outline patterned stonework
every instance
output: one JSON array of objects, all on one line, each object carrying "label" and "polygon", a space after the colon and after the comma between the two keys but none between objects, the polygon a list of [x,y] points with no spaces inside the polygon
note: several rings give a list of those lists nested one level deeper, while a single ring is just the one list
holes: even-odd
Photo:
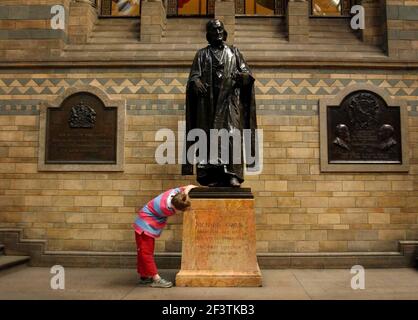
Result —
[{"label": "patterned stonework", "polygon": [[[34,74],[29,77],[24,75],[17,77],[0,77],[0,114],[17,114],[21,112],[27,114],[35,114],[39,102],[52,99],[68,88],[87,85],[96,86],[111,96],[127,100],[127,108],[128,114],[184,114],[184,98],[188,72],[182,72],[170,73],[169,75],[144,72],[140,74],[135,73],[110,76],[106,73],[91,77],[81,74],[74,73],[66,75],[59,74],[49,75]],[[405,98],[408,102],[408,110],[411,115],[416,115],[418,103],[414,97],[418,97],[418,83],[417,76],[413,74],[402,75],[397,73],[389,74],[345,74],[321,73],[315,74],[255,72],[256,80],[257,107],[260,114],[312,115],[318,113],[318,98],[336,95],[341,89],[353,84],[366,83],[386,90],[390,96]]]}]

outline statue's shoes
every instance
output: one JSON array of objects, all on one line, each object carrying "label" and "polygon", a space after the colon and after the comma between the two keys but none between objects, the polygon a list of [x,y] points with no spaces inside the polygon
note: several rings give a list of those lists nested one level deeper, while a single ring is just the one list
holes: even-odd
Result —
[{"label": "statue's shoes", "polygon": [[215,182],[208,184],[208,187],[218,187],[223,186],[218,182]]}]

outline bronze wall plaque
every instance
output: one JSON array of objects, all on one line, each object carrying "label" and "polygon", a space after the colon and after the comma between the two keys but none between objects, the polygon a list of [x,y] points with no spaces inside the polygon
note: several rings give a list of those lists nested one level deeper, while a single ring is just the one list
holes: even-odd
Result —
[{"label": "bronze wall plaque", "polygon": [[116,164],[117,140],[117,107],[105,107],[104,103],[96,96],[90,93],[85,92],[81,92],[72,95],[65,99],[59,108],[48,108],[46,122],[46,132],[45,163],[50,164]]},{"label": "bronze wall plaque", "polygon": [[346,97],[339,106],[327,106],[328,158],[328,163],[333,164],[366,163],[373,164],[402,164],[401,114],[400,113],[400,108],[389,108],[383,98],[372,92],[363,90],[353,92]]}]

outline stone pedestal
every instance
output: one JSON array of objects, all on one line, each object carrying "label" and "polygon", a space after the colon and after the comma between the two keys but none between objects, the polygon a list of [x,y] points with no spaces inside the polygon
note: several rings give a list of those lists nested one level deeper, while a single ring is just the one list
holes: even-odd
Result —
[{"label": "stone pedestal", "polygon": [[183,231],[183,240],[181,270],[176,277],[176,286],[205,287],[228,287],[261,286],[262,280],[256,256],[254,201],[250,189],[240,189],[220,188],[198,188],[191,191],[190,195],[192,203],[191,210],[184,212]]}]

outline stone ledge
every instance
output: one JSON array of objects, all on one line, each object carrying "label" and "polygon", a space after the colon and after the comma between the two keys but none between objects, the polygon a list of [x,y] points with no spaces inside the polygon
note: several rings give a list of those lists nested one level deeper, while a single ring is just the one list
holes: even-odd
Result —
[{"label": "stone ledge", "polygon": [[254,197],[251,192],[251,188],[243,188],[221,187],[214,187],[210,188],[206,187],[197,187],[199,188],[192,189],[190,193],[190,198],[205,199],[211,199],[209,198],[218,199],[253,199]]},{"label": "stone ledge", "polygon": [[[381,68],[381,69],[414,70],[418,69],[418,60],[407,59],[401,60],[389,57],[364,59],[339,59],[337,62],[335,59],[314,57],[280,57],[280,59],[274,59],[270,57],[250,58],[247,60],[251,67],[266,68],[278,67],[301,68],[368,68],[372,69]],[[190,67],[192,61],[186,58],[182,59],[161,59],[133,60],[129,59],[121,60],[95,60],[83,59],[65,60],[60,58],[46,61],[15,60],[8,62],[4,60],[0,62],[0,69],[21,69],[34,68],[38,69],[59,68],[66,68],[70,69],[79,68],[98,68],[111,69],[125,67],[133,68],[140,67]]]},{"label": "stone ledge", "polygon": [[4,270],[12,267],[15,266],[27,263],[30,259],[28,256],[0,256],[0,270]]},{"label": "stone ledge", "polygon": [[[418,255],[418,240],[411,240],[407,241],[399,241],[399,252],[327,252],[305,253],[258,253],[257,257],[260,268],[265,269],[298,268],[350,268],[354,265],[359,264],[366,268],[387,268],[410,267],[415,266]],[[2,227],[0,231],[0,243],[5,244],[9,254],[22,255],[27,255],[31,257],[30,266],[49,267],[55,264],[60,264],[69,267],[99,267],[122,268],[136,268],[136,252],[97,252],[75,251],[44,251],[47,240],[22,239],[23,230],[15,228],[6,229]],[[156,254],[156,263],[160,269],[179,269],[181,261],[181,252],[163,252]]]},{"label": "stone ledge", "polygon": [[258,287],[262,285],[262,281],[260,269],[258,272],[213,272],[197,271],[181,270],[176,277],[176,286],[181,287]]}]

